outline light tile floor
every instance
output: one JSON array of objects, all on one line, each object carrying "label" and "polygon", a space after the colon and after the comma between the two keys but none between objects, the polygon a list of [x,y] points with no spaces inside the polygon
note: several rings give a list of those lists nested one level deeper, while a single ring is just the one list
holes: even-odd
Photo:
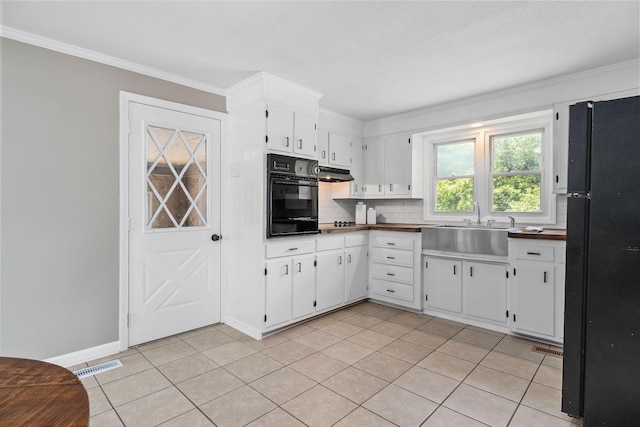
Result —
[{"label": "light tile floor", "polygon": [[74,370],[119,357],[124,366],[83,380],[90,399],[91,426],[278,426],[457,426],[573,426],[582,424],[560,412],[562,358],[532,352],[532,341],[425,315],[415,314],[370,302],[365,302],[312,320],[257,342],[223,324],[214,325],[139,346],[117,355],[70,368]]}]

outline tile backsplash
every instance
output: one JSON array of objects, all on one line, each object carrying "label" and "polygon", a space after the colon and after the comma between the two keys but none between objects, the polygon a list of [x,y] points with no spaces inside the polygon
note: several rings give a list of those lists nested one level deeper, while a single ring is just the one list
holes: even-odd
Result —
[{"label": "tile backsplash", "polygon": [[[321,183],[319,187],[319,223],[327,223],[338,221],[355,221],[355,206],[359,200],[347,199],[334,199],[334,193],[344,193],[344,188],[338,187],[348,185],[347,183]],[[384,222],[391,223],[426,223],[423,219],[423,200],[417,199],[373,200],[361,200],[369,207],[375,207],[380,223],[384,217]],[[566,228],[567,204],[567,195],[558,195],[556,208],[557,222],[553,227]]]}]

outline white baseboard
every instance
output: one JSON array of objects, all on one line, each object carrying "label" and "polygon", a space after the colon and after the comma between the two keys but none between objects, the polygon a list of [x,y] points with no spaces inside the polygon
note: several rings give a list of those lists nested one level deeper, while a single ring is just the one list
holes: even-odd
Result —
[{"label": "white baseboard", "polygon": [[120,352],[120,342],[118,341],[113,342],[86,349],[46,359],[44,361],[64,367],[68,367],[76,365],[100,358],[115,354]]},{"label": "white baseboard", "polygon": [[224,323],[233,328],[257,340],[262,340],[263,336],[261,331],[246,324],[234,318],[227,315],[224,319]]}]

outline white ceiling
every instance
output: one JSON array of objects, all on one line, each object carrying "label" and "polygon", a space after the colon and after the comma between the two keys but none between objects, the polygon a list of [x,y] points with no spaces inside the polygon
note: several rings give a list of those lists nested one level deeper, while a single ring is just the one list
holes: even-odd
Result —
[{"label": "white ceiling", "polygon": [[76,46],[190,79],[214,87],[225,89],[259,71],[265,71],[322,93],[321,107],[366,121],[395,114],[638,58],[640,49],[640,1],[468,1],[421,1],[407,2],[385,1],[301,1],[297,2],[145,1],[89,1],[3,2],[2,21],[4,26]]}]

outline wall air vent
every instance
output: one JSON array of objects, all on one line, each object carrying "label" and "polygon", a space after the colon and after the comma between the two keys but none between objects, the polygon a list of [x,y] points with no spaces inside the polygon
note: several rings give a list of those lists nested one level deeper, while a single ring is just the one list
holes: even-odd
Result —
[{"label": "wall air vent", "polygon": [[80,379],[91,376],[111,370],[123,366],[119,359],[114,360],[102,363],[72,372]]}]

